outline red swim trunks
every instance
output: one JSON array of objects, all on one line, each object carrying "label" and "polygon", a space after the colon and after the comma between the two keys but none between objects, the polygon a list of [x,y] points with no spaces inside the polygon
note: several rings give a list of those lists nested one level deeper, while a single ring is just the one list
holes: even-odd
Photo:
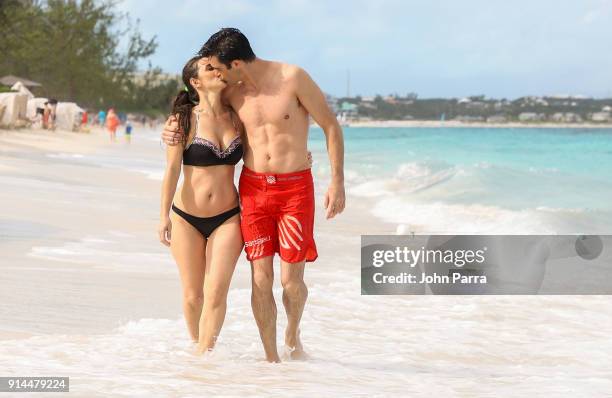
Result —
[{"label": "red swim trunks", "polygon": [[245,252],[249,261],[279,253],[282,260],[291,263],[305,261],[310,262],[315,260],[318,256],[313,234],[315,205],[314,200],[314,189],[312,175],[310,169],[291,173],[280,174],[258,173],[243,167],[239,183],[239,191],[241,207],[241,230],[245,245]]}]

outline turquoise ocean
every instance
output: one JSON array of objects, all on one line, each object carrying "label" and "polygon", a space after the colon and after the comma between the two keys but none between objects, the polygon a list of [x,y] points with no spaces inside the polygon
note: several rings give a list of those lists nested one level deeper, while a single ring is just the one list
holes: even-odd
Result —
[{"label": "turquoise ocean", "polygon": [[[612,233],[612,129],[530,128],[384,128],[344,127],[345,151],[345,178],[350,207],[350,197],[370,198],[371,212],[385,221],[397,224],[400,232],[463,233],[507,233],[512,234],[553,233]],[[324,181],[329,175],[329,163],[326,157],[325,136],[320,128],[312,128],[308,145],[316,160],[312,170]]]}]

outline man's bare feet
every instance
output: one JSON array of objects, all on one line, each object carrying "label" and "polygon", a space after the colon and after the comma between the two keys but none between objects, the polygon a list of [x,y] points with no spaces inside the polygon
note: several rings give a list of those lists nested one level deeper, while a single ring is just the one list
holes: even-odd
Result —
[{"label": "man's bare feet", "polygon": [[277,355],[274,357],[266,357],[266,361],[270,362],[271,363],[281,363],[280,357]]},{"label": "man's bare feet", "polygon": [[300,330],[298,329],[295,335],[286,334],[284,352],[284,357],[291,360],[305,360],[310,359],[308,355],[304,350],[300,337]]}]

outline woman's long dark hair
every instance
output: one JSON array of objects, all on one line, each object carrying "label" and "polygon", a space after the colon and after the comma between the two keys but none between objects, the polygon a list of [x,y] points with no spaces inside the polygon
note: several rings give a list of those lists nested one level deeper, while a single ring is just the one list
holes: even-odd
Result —
[{"label": "woman's long dark hair", "polygon": [[199,101],[199,96],[196,90],[191,86],[190,79],[193,78],[197,78],[198,72],[198,60],[202,57],[198,56],[195,56],[188,61],[185,65],[182,72],[182,80],[185,88],[178,93],[173,103],[172,110],[172,115],[178,115],[178,122],[180,130],[183,132],[183,143],[185,143],[190,132],[192,109]]}]

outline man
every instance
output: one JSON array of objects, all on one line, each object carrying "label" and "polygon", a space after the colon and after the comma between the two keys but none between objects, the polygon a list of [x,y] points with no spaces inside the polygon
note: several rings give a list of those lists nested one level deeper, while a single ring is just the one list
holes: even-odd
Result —
[{"label": "man", "polygon": [[106,113],[104,110],[100,110],[98,114],[98,122],[101,127],[104,127],[106,119]]},{"label": "man", "polygon": [[[316,260],[317,252],[313,237],[314,205],[314,190],[310,169],[302,170],[307,153],[307,142],[310,114],[325,132],[331,166],[331,182],[325,197],[326,218],[330,219],[344,210],[345,202],[343,167],[344,153],[342,131],[321,90],[304,70],[296,66],[260,59],[255,56],[246,37],[238,29],[224,28],[212,36],[200,50],[201,62],[211,65],[228,85],[224,93],[224,99],[237,113],[244,126],[246,133],[244,164],[239,187],[242,212],[241,230],[245,243],[245,250],[252,269],[252,307],[268,362],[280,362],[276,344],[276,323],[277,311],[272,291],[273,283],[273,256],[276,251],[281,258],[281,281],[283,288],[283,302],[288,318],[285,341],[292,359],[306,358],[299,335],[299,324],[307,297],[308,291],[303,279],[305,262]],[[163,135],[164,141],[169,144],[178,143],[180,135],[176,121],[172,116],[168,119]]]}]

